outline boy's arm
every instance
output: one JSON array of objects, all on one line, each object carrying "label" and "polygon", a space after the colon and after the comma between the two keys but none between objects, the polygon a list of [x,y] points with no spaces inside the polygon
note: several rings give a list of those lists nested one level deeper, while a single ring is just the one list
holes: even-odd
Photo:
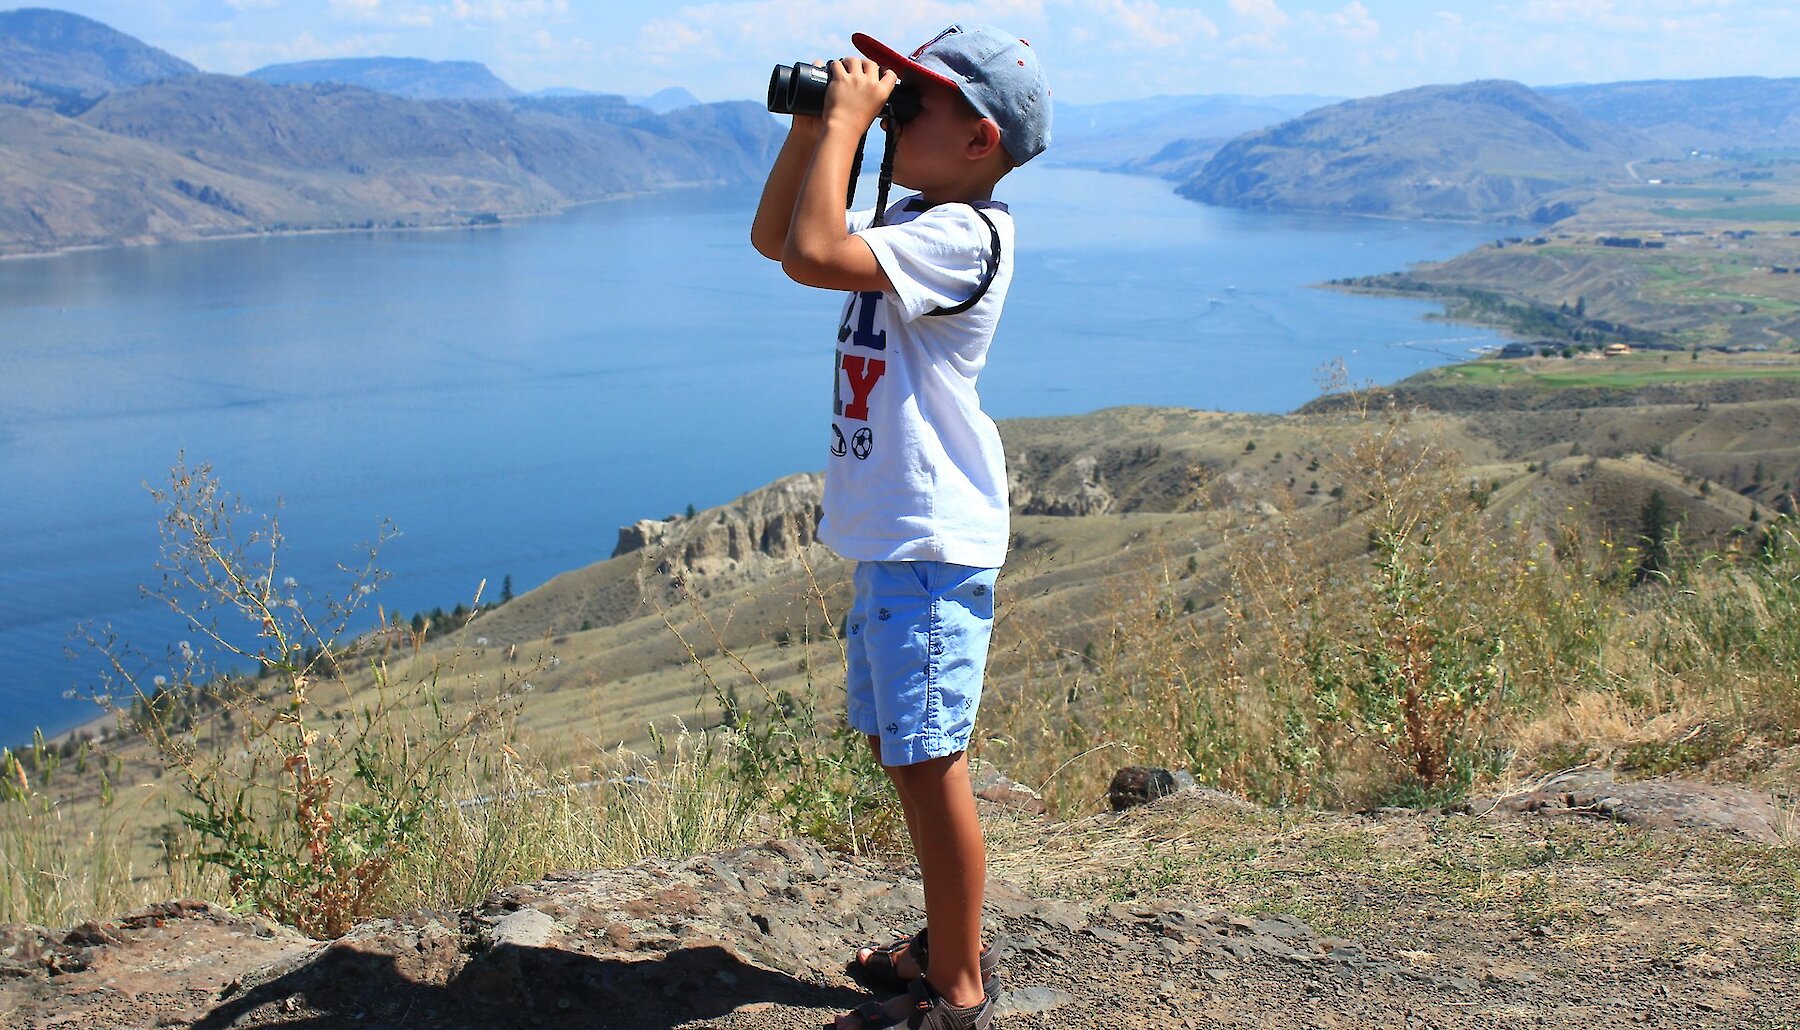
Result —
[{"label": "boy's arm", "polygon": [[774,261],[782,260],[800,186],[819,139],[821,119],[815,116],[794,115],[788,134],[773,164],[760,199],[751,230],[752,245],[760,254]]},{"label": "boy's arm", "polygon": [[831,84],[827,92],[818,141],[800,184],[781,256],[784,271],[798,283],[822,288],[863,292],[892,290],[891,283],[866,243],[848,233],[843,204],[852,174],[857,144],[881,110],[897,80],[892,72],[883,72],[873,60],[846,58],[830,63]]}]

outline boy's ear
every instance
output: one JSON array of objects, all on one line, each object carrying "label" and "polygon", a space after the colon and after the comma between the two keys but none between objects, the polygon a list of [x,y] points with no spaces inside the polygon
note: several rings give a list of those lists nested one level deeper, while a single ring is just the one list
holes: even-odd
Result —
[{"label": "boy's ear", "polygon": [[1000,132],[996,122],[988,118],[980,118],[974,124],[974,130],[969,139],[967,147],[967,156],[972,160],[982,160],[1000,147]]}]

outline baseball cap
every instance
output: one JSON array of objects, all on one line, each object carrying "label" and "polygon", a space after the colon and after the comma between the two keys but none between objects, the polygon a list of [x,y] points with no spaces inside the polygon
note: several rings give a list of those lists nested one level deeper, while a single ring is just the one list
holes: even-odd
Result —
[{"label": "baseball cap", "polygon": [[1051,116],[1050,91],[1036,56],[1029,44],[991,26],[951,25],[907,56],[863,33],[853,33],[852,42],[860,52],[905,80],[930,80],[955,88],[982,116],[993,120],[999,128],[1001,143],[1015,163],[1022,164],[1041,153],[1049,143]]}]

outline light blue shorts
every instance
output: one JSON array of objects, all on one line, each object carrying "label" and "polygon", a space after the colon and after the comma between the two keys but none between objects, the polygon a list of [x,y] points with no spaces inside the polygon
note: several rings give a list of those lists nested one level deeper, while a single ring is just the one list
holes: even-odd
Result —
[{"label": "light blue shorts", "polygon": [[888,766],[910,765],[968,749],[979,703],[994,614],[994,590],[998,570],[931,561],[859,562],[854,572],[854,598],[847,619],[847,712],[850,725],[860,733],[881,738],[881,762]]}]

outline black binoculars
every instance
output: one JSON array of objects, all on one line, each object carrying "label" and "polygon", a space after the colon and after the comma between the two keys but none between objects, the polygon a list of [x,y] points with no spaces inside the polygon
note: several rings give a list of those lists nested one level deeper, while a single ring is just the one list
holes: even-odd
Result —
[{"label": "black binoculars", "polygon": [[[777,65],[770,78],[767,103],[768,110],[778,114],[817,115],[822,113],[829,80],[828,69],[808,63],[800,62],[790,65]],[[919,114],[920,104],[918,90],[901,81],[895,87],[881,113],[895,124],[903,124]]]}]

